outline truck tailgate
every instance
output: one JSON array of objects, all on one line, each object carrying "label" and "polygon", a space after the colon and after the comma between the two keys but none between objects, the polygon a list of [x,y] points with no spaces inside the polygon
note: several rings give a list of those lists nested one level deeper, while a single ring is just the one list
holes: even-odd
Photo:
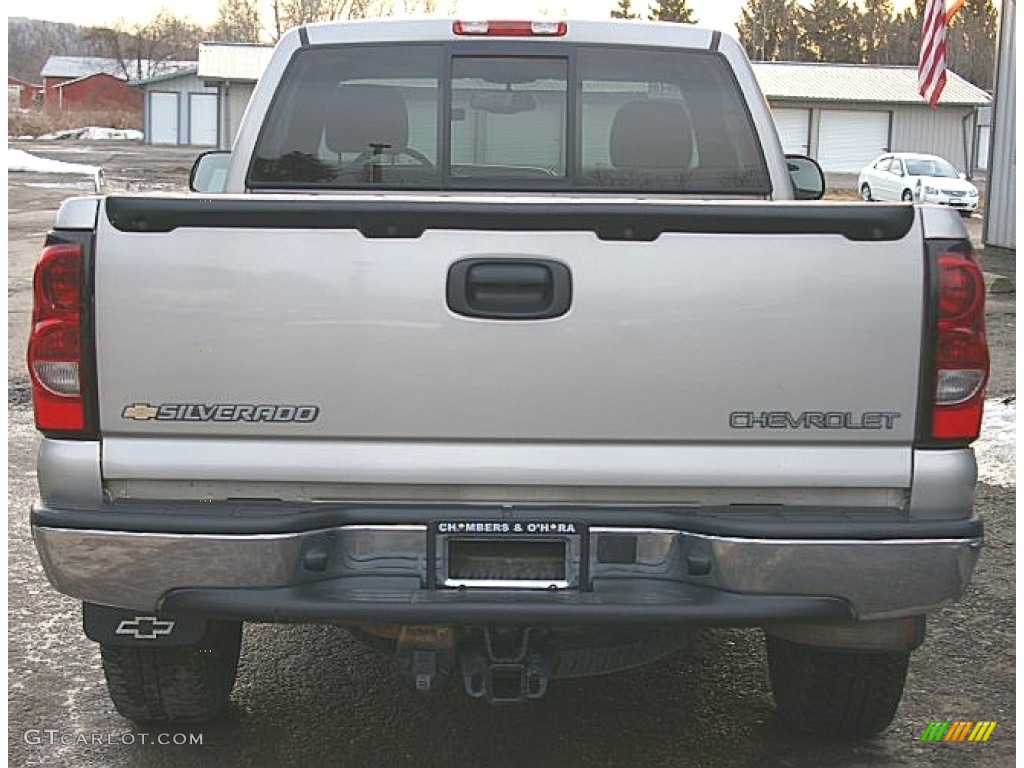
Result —
[{"label": "truck tailgate", "polygon": [[[96,341],[101,430],[109,450],[120,437],[133,449],[106,453],[105,472],[129,473],[139,438],[174,438],[176,456],[210,448],[214,439],[247,451],[244,440],[257,437],[328,453],[345,446],[423,443],[548,444],[565,460],[571,446],[685,448],[693,458],[714,449],[747,447],[762,475],[779,471],[780,452],[766,466],[764,447],[787,445],[813,462],[811,448],[828,446],[899,451],[902,461],[877,461],[879,483],[908,482],[918,389],[925,275],[920,226],[910,207],[760,203],[624,203],[523,199],[497,205],[440,198],[430,202],[251,198],[221,201],[109,199],[99,217],[96,266]],[[572,285],[567,312],[549,319],[493,319],[465,316],[450,308],[451,267],[466,258],[491,263],[562,264]]]}]

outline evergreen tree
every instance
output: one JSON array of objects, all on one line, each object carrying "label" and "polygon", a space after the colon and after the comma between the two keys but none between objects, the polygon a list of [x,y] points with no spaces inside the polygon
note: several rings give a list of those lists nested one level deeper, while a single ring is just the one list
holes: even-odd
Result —
[{"label": "evergreen tree", "polygon": [[863,63],[874,64],[889,64],[894,62],[889,60],[890,55],[889,51],[895,16],[891,0],[863,0],[864,8],[862,15],[861,40],[861,59]]},{"label": "evergreen tree", "polygon": [[997,38],[998,16],[992,0],[966,0],[964,6],[956,13],[947,32],[947,67],[977,86],[987,90],[992,89]]},{"label": "evergreen tree", "polygon": [[656,4],[650,7],[649,12],[649,19],[653,21],[660,21],[697,24],[699,20],[693,17],[693,9],[689,7],[686,0],[659,0]]},{"label": "evergreen tree", "polygon": [[860,12],[856,7],[848,4],[842,0],[814,0],[811,6],[801,12],[802,24],[800,46],[798,56],[801,60],[831,63],[860,63]]},{"label": "evergreen tree", "polygon": [[623,19],[639,19],[640,15],[633,12],[631,0],[619,0],[618,6],[609,13],[612,18]]},{"label": "evergreen tree", "polygon": [[741,10],[741,15],[736,25],[740,41],[749,57],[754,60],[765,61],[796,61],[799,47],[799,9],[794,0],[748,0]]},{"label": "evergreen tree", "polygon": [[915,4],[907,8],[896,16],[893,22],[892,32],[885,51],[879,54],[886,59],[885,63],[901,65],[917,65],[920,53],[921,19],[924,4],[924,0],[915,0]]}]

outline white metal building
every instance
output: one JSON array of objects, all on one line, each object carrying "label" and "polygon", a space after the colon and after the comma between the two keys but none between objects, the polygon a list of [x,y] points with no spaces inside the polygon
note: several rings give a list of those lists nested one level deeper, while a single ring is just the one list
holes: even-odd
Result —
[{"label": "white metal building", "polygon": [[986,214],[983,236],[986,245],[1015,249],[1016,178],[1015,151],[1015,0],[1004,0],[1002,7],[996,67],[995,89],[996,97],[993,111],[991,152],[989,158],[988,182],[986,186]]},{"label": "white metal building", "polygon": [[188,145],[203,147],[215,147],[219,145],[218,100],[217,89],[205,85],[197,76],[197,66],[193,66],[132,82],[134,86],[142,88],[144,93],[143,112],[143,131],[145,143]]},{"label": "white metal building", "polygon": [[242,116],[258,80],[269,62],[274,47],[264,45],[229,43],[204,43],[199,50],[198,69],[197,76],[216,93],[219,107],[219,148],[229,149],[234,141]]},{"label": "white metal building", "polygon": [[978,109],[991,103],[990,96],[951,71],[937,108],[931,109],[918,93],[917,67],[832,64],[756,62],[753,69],[770,105],[785,151],[813,156],[828,172],[856,172],[879,154],[889,151],[913,151],[940,155],[968,174],[979,167],[979,150]]}]

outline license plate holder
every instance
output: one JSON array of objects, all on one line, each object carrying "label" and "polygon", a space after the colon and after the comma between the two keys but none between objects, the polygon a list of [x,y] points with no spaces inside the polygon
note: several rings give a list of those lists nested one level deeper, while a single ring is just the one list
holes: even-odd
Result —
[{"label": "license plate holder", "polygon": [[579,589],[582,558],[583,530],[579,523],[540,521],[442,521],[434,525],[434,585],[439,588],[480,589],[524,589],[541,590]]}]

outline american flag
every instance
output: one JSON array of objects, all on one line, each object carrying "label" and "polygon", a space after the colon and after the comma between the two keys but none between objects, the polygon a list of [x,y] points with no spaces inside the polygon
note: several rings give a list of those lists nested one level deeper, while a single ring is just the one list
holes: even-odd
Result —
[{"label": "american flag", "polygon": [[927,0],[923,15],[923,22],[919,63],[919,92],[931,107],[935,108],[946,83],[946,62],[945,39],[947,20],[945,0]]}]

